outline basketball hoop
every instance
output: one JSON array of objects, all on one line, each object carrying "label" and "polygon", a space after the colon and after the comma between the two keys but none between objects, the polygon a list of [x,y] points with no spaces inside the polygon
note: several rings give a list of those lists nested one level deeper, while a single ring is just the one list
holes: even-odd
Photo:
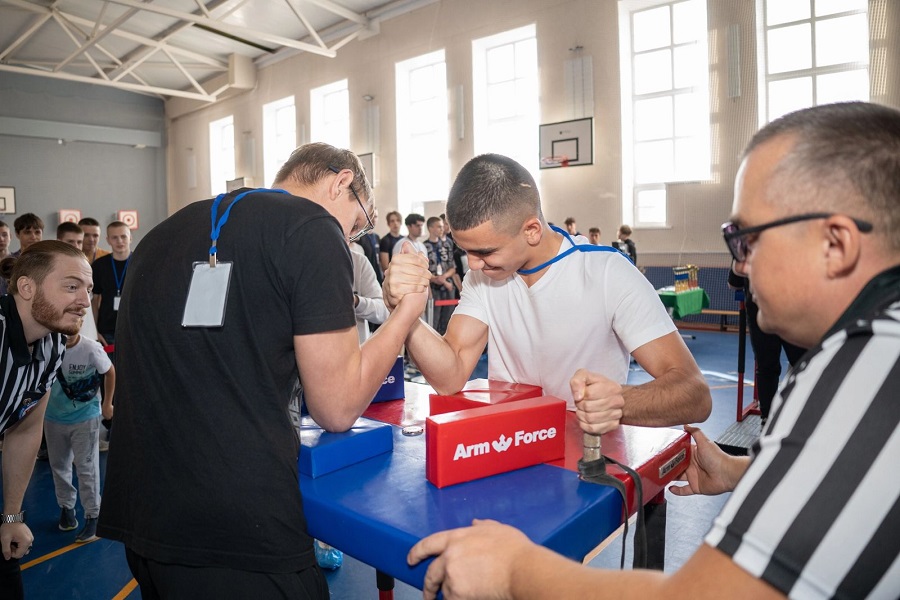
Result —
[{"label": "basketball hoop", "polygon": [[541,158],[541,164],[542,168],[557,167],[565,167],[569,166],[569,157],[565,155],[556,156],[544,157]]}]

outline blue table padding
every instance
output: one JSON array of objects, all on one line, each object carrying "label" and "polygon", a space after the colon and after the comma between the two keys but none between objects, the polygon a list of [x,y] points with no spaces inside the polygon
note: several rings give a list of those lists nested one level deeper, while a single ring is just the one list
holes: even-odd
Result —
[{"label": "blue table padding", "polygon": [[298,470],[302,474],[315,478],[377,455],[390,452],[393,446],[392,426],[381,422],[365,418],[358,419],[350,430],[340,433],[333,433],[325,431],[308,416],[303,416],[301,420],[301,429],[300,433],[301,447],[298,459]]},{"label": "blue table padding", "polygon": [[538,465],[440,489],[429,483],[425,476],[425,436],[405,437],[394,427],[394,450],[314,479],[301,474],[300,485],[304,499],[304,510],[310,534],[373,567],[421,590],[428,562],[411,569],[406,565],[406,556],[412,545],[429,534],[446,529],[470,525],[473,518],[488,518],[512,525],[523,531],[530,539],[578,562],[621,524],[621,501],[613,488],[580,481],[576,473],[550,465]]}]

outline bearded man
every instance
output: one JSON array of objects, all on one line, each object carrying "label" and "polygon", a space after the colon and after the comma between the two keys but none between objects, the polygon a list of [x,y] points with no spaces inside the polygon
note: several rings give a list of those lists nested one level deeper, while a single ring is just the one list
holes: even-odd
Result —
[{"label": "bearded man", "polygon": [[0,434],[4,434],[2,461],[3,508],[0,517],[0,549],[4,558],[0,562],[0,589],[13,598],[24,598],[19,560],[29,553],[33,540],[22,506],[24,494],[31,476],[41,439],[43,419],[50,390],[63,357],[66,335],[77,335],[90,305],[90,294],[93,285],[91,267],[81,250],[56,240],[38,242],[30,246],[17,258],[6,258],[0,264],[0,276],[9,281],[9,294],[0,298],[0,354],[5,365],[5,377],[0,386]]}]

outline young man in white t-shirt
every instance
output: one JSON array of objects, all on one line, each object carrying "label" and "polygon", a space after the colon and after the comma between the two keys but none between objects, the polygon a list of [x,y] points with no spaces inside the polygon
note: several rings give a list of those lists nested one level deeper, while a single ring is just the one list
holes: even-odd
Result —
[{"label": "young man in white t-shirt", "polygon": [[[452,226],[456,243],[468,253],[470,270],[463,283],[462,297],[443,337],[422,322],[415,323],[406,340],[407,349],[429,383],[441,394],[454,393],[463,387],[487,343],[489,378],[538,385],[547,393],[566,400],[586,431],[600,435],[622,424],[667,426],[704,421],[712,410],[708,385],[649,282],[619,252],[602,250],[558,229],[550,229],[543,217],[538,191],[531,175],[517,162],[499,155],[482,155],[468,162],[459,173],[447,200],[447,217]],[[386,304],[390,307],[406,293],[420,290],[431,281],[426,257],[411,254],[407,244],[402,254],[395,253],[384,284]],[[630,355],[655,379],[639,386],[625,386]]]}]

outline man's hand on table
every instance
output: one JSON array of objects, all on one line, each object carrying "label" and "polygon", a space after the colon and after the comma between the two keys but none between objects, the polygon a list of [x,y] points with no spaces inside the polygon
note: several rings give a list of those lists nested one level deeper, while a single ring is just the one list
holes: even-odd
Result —
[{"label": "man's hand on table", "polygon": [[443,597],[448,600],[481,599],[503,599],[512,597],[512,588],[516,567],[524,564],[523,557],[536,548],[520,530],[491,520],[481,520],[475,519],[472,526],[435,533],[419,541],[408,553],[407,563],[414,566],[431,556],[436,557],[427,570],[424,582],[423,594],[425,599],[430,600],[437,597],[438,592],[443,592]]}]

